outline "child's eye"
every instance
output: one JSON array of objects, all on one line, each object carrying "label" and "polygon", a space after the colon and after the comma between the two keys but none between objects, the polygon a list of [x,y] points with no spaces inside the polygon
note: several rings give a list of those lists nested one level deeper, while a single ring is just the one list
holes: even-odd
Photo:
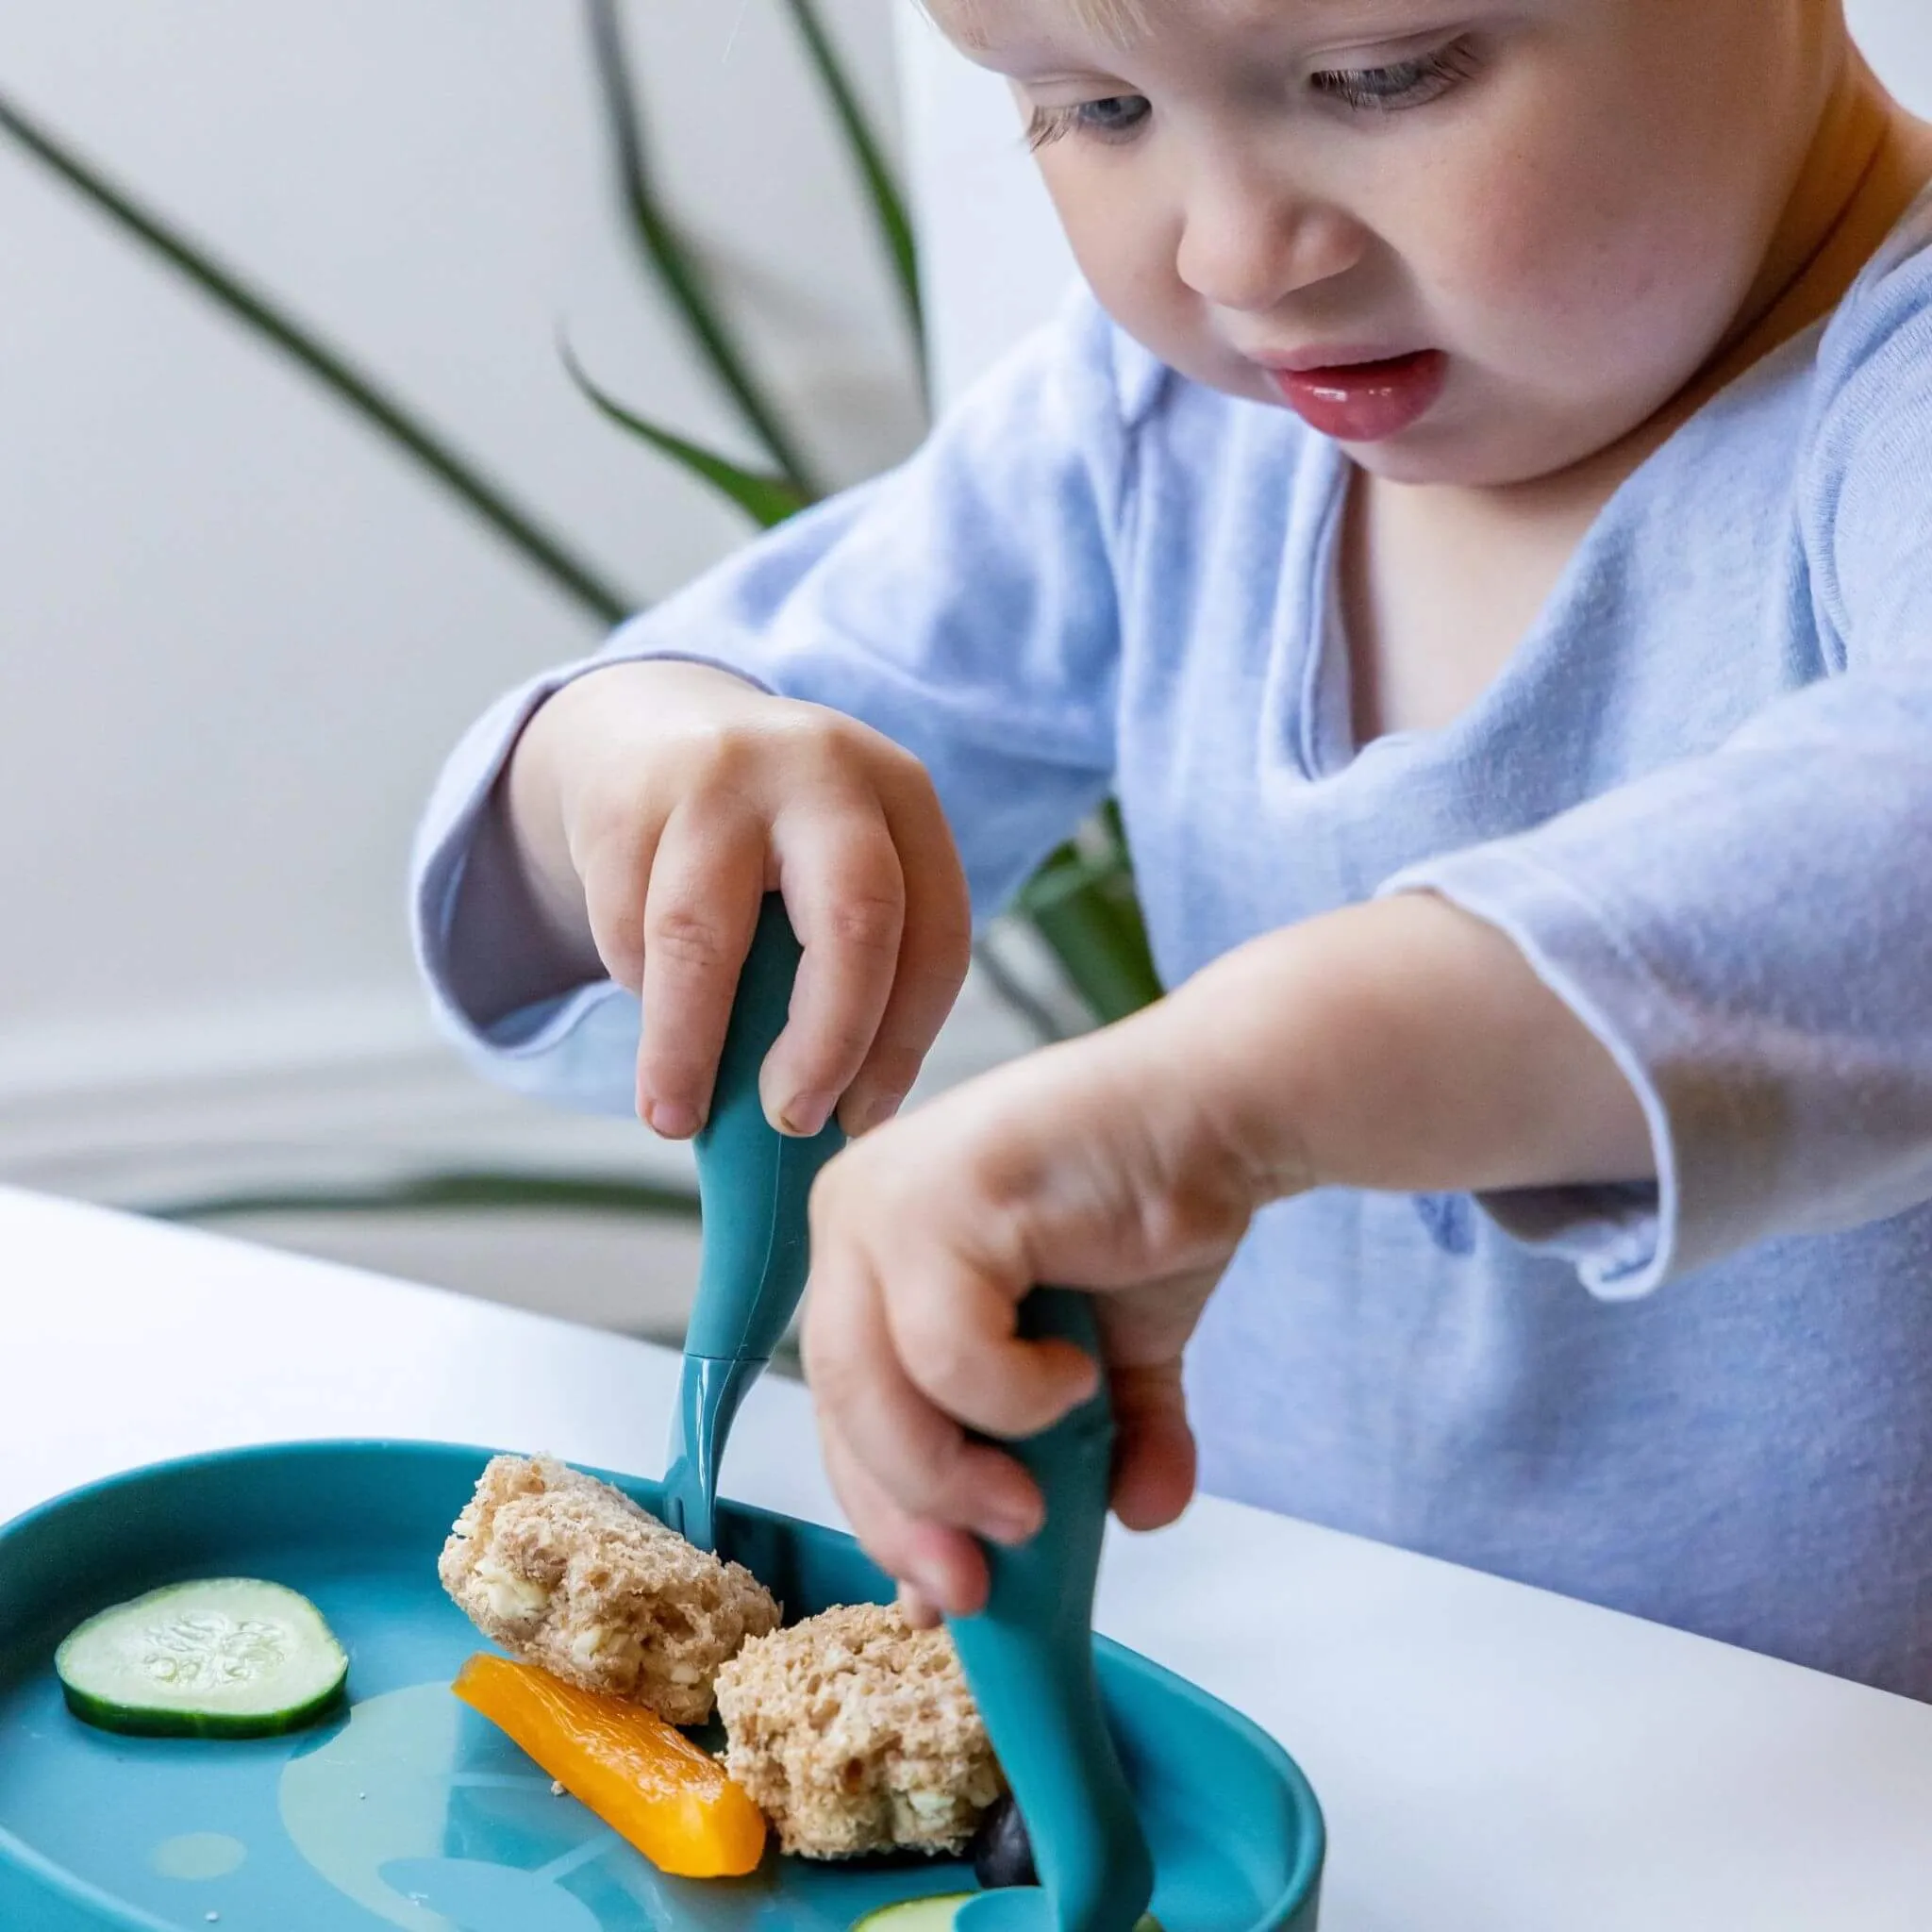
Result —
[{"label": "child's eye", "polygon": [[1457,41],[1427,56],[1374,68],[1322,71],[1310,76],[1313,90],[1359,111],[1385,112],[1428,105],[1475,75],[1479,63],[1468,41]]},{"label": "child's eye", "polygon": [[1026,132],[1027,146],[1036,151],[1071,134],[1081,134],[1108,142],[1118,142],[1132,136],[1151,114],[1151,106],[1143,96],[1122,95],[1064,107],[1035,107],[1031,112]]}]

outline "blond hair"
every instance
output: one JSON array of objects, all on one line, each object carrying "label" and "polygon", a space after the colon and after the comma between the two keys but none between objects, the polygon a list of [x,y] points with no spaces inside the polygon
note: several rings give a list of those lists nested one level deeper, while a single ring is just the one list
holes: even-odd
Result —
[{"label": "blond hair", "polygon": [[[1122,43],[1146,25],[1144,0],[1060,0],[1082,25]],[[944,27],[947,21],[938,19],[943,11],[950,19],[953,30],[970,45],[978,39],[974,24],[974,0],[920,0],[920,4]]]},{"label": "blond hair", "polygon": [[1068,0],[1076,17],[1083,25],[1123,41],[1145,25],[1144,11],[1139,0]]}]

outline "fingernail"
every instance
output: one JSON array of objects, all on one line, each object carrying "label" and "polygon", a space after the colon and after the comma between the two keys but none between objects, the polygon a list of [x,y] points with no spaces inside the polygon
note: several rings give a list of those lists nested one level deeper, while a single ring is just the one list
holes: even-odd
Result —
[{"label": "fingernail", "polygon": [[863,1135],[894,1117],[903,1106],[906,1094],[888,1091],[869,1097],[857,1108],[851,1131],[855,1136]]},{"label": "fingernail", "polygon": [[982,1526],[985,1534],[1003,1546],[1019,1547],[1030,1541],[1042,1528],[1041,1513],[1038,1504],[1024,1506],[1000,1507],[991,1511]]},{"label": "fingernail", "polygon": [[654,1102],[648,1108],[646,1117],[649,1125],[661,1137],[674,1140],[689,1139],[697,1132],[701,1123],[695,1110],[680,1103]]},{"label": "fingernail", "polygon": [[809,1137],[817,1134],[824,1125],[837,1104],[838,1095],[824,1092],[813,1092],[795,1096],[779,1109],[778,1124],[783,1131],[800,1137]]},{"label": "fingernail", "polygon": [[910,1565],[911,1574],[906,1580],[931,1611],[938,1612],[941,1610],[947,1595],[947,1580],[941,1566]]}]

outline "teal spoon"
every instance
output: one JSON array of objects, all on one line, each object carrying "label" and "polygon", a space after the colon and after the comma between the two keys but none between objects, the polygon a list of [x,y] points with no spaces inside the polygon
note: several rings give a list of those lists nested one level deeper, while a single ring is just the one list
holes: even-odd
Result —
[{"label": "teal spoon", "polygon": [[[1105,1389],[1043,1435],[1008,1446],[1041,1483],[1050,1526],[1021,1550],[990,1548],[991,1593],[984,1613],[951,1624],[963,1666],[1032,1841],[1042,1886],[987,1892],[961,1908],[958,1932],[1130,1932],[1152,1895],[1152,1860],[1100,1702],[1093,1660],[1091,1610],[1109,1487],[1113,1418]],[[741,976],[708,1120],[696,1143],[704,1233],[699,1280],[688,1331],[665,1484],[665,1520],[703,1548],[715,1547],[718,1474],[732,1420],[796,1309],[808,1272],[807,1201],[813,1179],[844,1141],[835,1124],[808,1141],[781,1136],[766,1123],[757,1090],[761,1064],[786,1021],[801,952],[777,895],[768,895]],[[1040,1288],[1021,1307],[1021,1332],[1029,1337],[1060,1336],[1097,1353],[1097,1332],[1085,1296]]]},{"label": "teal spoon", "polygon": [[758,1095],[759,1069],[786,1022],[802,952],[777,893],[766,895],[740,981],[721,1058],[710,1113],[694,1144],[703,1218],[700,1274],[688,1328],[665,1481],[665,1521],[701,1548],[715,1548],[718,1479],[728,1433],[742,1400],[768,1362],[801,1300],[808,1271],[807,1203],[814,1177],[844,1142],[835,1122],[808,1140],[781,1135],[766,1122]]},{"label": "teal spoon", "polygon": [[[1110,1484],[1113,1421],[1104,1380],[1097,1393],[1047,1432],[1006,1446],[1039,1482],[1046,1506],[1046,1527],[1019,1550],[988,1545],[991,1592],[983,1613],[949,1624],[971,1688],[1027,1830],[1041,1885],[991,1890],[968,1901],[958,1913],[956,1932],[1130,1932],[1148,1906],[1154,1882],[1151,1855],[1100,1699],[1093,1655],[1092,1607]],[[1098,1354],[1097,1329],[1087,1297],[1070,1291],[1040,1287],[1021,1305],[1019,1332],[1027,1339],[1059,1338]]]}]

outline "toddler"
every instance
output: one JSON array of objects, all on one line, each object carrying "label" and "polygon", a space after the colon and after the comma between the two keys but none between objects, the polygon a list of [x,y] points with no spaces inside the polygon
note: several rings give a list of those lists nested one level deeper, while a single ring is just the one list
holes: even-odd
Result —
[{"label": "toddler", "polygon": [[[419,850],[419,944],[445,1014],[500,1077],[571,1104],[639,1109],[664,1135],[696,1129],[760,894],[779,888],[806,947],[791,1024],[762,1073],[767,1113],[797,1134],[837,1113],[858,1140],[819,1185],[807,1351],[830,1469],[857,1527],[924,1613],[972,1609],[985,1589],[979,1541],[1033,1534],[1039,1496],[988,1437],[1028,1434],[1087,1392],[1094,1366],[1071,1349],[1014,1341],[1013,1306],[1039,1280],[1093,1291],[1122,1432],[1115,1507],[1135,1527],[1171,1521],[1196,1485],[1909,1693],[1932,1697],[1932,133],[1888,99],[1824,0],[930,0],[942,29],[1011,85],[1089,289],[980,386],[901,470],[796,518],[576,664],[515,691],[474,729],[443,775]],[[1120,797],[1167,999],[1126,1023],[1023,1059],[890,1124],[965,973],[971,929],[1109,791]]]}]

